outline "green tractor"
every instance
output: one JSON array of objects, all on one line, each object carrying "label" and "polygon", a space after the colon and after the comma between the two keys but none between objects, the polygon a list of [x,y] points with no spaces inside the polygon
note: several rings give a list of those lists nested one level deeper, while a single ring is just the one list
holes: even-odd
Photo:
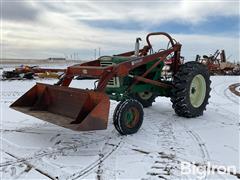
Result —
[{"label": "green tractor", "polygon": [[[169,34],[162,32],[148,34],[146,38],[147,45],[140,49],[140,38],[137,38],[135,45],[135,50],[112,56],[102,56],[95,60],[77,65],[71,66],[66,69],[63,77],[54,85],[38,84],[10,106],[17,110],[55,124],[68,128],[81,131],[103,129],[107,128],[108,119],[110,104],[109,99],[114,100],[119,102],[114,112],[113,121],[115,127],[119,133],[123,135],[136,133],[142,125],[144,115],[143,108],[149,108],[158,96],[170,97],[173,108],[177,115],[184,117],[191,118],[202,115],[207,106],[210,92],[210,78],[208,70],[206,66],[195,61],[184,63],[180,54],[181,50],[181,44],[175,41]],[[70,88],[69,86],[72,80],[76,76],[83,78],[97,78],[96,85],[94,90],[87,90]],[[154,50],[150,40],[151,36],[165,36],[169,41],[167,49]]]}]

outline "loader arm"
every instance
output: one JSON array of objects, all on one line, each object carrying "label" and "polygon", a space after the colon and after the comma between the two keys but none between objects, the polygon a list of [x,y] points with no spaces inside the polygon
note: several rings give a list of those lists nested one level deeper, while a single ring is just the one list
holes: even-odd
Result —
[{"label": "loader arm", "polygon": [[[167,50],[163,51],[153,54],[142,57],[136,57],[130,60],[111,66],[105,67],[101,67],[98,63],[98,61],[94,61],[87,63],[86,63],[79,65],[75,65],[67,68],[66,75],[65,75],[61,85],[64,86],[69,86],[74,76],[90,77],[94,77],[99,79],[99,82],[96,90],[99,91],[103,92],[106,87],[109,80],[115,76],[122,77],[129,75],[129,72],[134,69],[147,63],[152,62],[159,58],[159,60],[149,69],[143,75],[141,79],[147,76],[152,70],[155,67],[161,62],[165,60],[169,54],[179,52],[181,48],[181,44],[174,44],[173,47]],[[135,84],[140,80],[140,78],[136,79]],[[150,80],[149,83],[151,83]]]}]

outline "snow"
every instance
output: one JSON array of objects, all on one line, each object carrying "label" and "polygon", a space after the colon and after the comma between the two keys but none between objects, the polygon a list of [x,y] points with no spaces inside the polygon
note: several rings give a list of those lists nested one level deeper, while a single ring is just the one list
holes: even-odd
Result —
[{"label": "snow", "polygon": [[[180,164],[184,161],[204,165],[209,162],[213,165],[236,166],[240,174],[239,143],[239,104],[240,98],[228,90],[228,86],[239,82],[239,77],[235,76],[213,76],[211,85],[212,89],[209,104],[203,116],[189,119],[179,117],[174,113],[169,98],[161,97],[157,98],[153,106],[144,110],[145,115],[143,124],[138,133],[126,136],[120,136],[114,128],[112,121],[113,111],[117,104],[115,101],[111,101],[111,112],[110,110],[108,129],[100,131],[78,132],[70,130],[54,125],[15,111],[8,107],[13,102],[36,83],[34,80],[14,81],[2,81],[1,102],[2,111],[1,128],[1,158],[0,167],[1,179],[157,179],[161,178],[170,179],[196,179],[200,176],[192,174],[186,175],[181,175]],[[88,80],[80,81],[74,80],[71,87],[88,88],[93,87],[93,80]],[[233,175],[228,174],[221,175],[215,172],[215,174],[201,177],[204,179],[238,179]],[[57,80],[51,80],[36,80],[39,82],[53,84]]]}]

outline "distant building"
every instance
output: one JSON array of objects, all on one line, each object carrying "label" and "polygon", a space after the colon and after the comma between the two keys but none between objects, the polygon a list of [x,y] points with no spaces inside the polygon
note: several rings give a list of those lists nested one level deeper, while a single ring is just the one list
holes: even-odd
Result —
[{"label": "distant building", "polygon": [[55,58],[51,57],[46,60],[50,61],[66,61],[66,58]]}]

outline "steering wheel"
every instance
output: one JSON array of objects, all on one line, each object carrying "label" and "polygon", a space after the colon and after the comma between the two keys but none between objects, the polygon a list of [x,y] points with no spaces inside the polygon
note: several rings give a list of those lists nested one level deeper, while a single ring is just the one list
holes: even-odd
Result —
[{"label": "steering wheel", "polygon": [[163,51],[167,49],[160,48],[157,52]]},{"label": "steering wheel", "polygon": [[[146,40],[148,45],[150,49],[150,52],[153,52],[152,44],[151,44],[149,39],[151,36],[155,36],[158,35],[167,37],[169,40],[168,44],[167,47],[168,45],[167,50],[169,47],[171,43],[172,48],[176,42],[176,40],[171,37],[168,33],[162,32],[156,32],[154,33],[150,33],[146,36]],[[159,49],[158,52],[161,50],[163,49]]]}]

